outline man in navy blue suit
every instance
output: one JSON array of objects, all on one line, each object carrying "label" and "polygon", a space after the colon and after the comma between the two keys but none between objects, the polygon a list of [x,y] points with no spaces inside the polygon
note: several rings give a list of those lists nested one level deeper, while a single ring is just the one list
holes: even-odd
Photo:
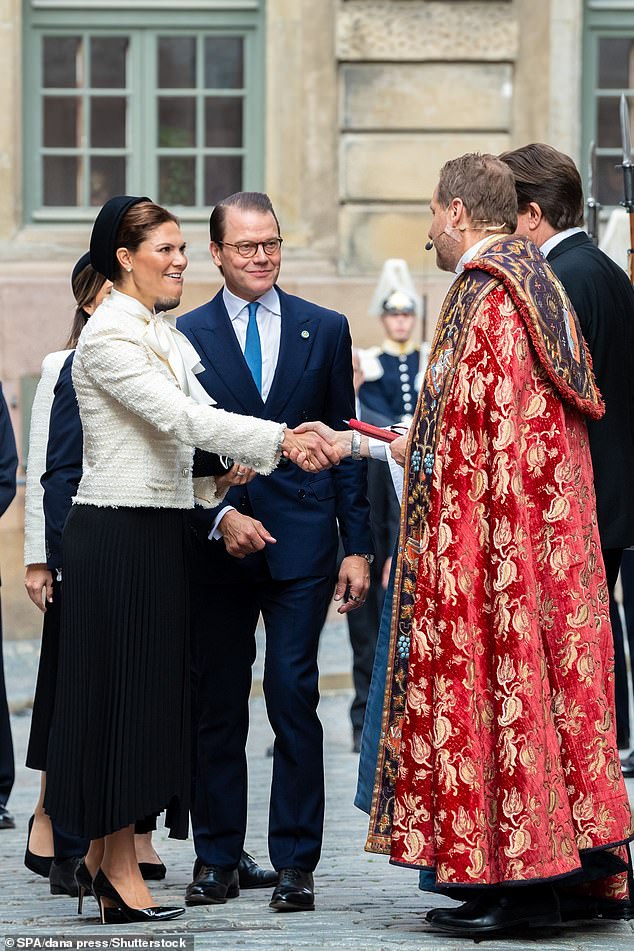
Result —
[{"label": "man in navy blue suit", "polygon": [[[15,822],[7,807],[7,802],[14,783],[14,758],[2,657],[2,625],[0,612],[0,829],[15,828]],[[0,385],[0,517],[6,510],[16,494],[16,473],[18,461],[14,435],[7,405]]]},{"label": "man in navy blue suit", "polygon": [[[248,706],[257,622],[261,613],[266,631],[264,691],[268,714],[275,736],[269,822],[269,854],[278,875],[270,906],[278,911],[314,909],[313,871],[320,857],[324,810],[323,737],[318,715],[318,641],[335,585],[339,526],[345,553],[334,591],[342,614],[361,605],[367,593],[372,549],[364,462],[348,460],[334,469],[308,475],[283,459],[274,473],[233,487],[217,510],[197,510],[192,518],[197,540],[192,572],[192,649],[197,735],[195,790],[192,818],[197,860],[195,879],[187,888],[187,904],[221,903],[239,894],[237,867],[246,831]],[[280,268],[282,239],[277,218],[267,195],[240,192],[217,204],[210,218],[211,258],[223,275],[226,284],[213,300],[179,319],[178,325],[199,352],[205,370],[198,378],[220,408],[295,425],[319,419],[340,430],[354,411],[350,333],[344,316],[283,292],[276,283]]]}]

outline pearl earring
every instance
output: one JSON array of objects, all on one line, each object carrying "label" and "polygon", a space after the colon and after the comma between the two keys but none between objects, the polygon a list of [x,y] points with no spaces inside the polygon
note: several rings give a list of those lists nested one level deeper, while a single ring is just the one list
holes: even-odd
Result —
[{"label": "pearl earring", "polygon": [[132,267],[129,267],[126,269],[128,273],[131,273],[132,271]]}]

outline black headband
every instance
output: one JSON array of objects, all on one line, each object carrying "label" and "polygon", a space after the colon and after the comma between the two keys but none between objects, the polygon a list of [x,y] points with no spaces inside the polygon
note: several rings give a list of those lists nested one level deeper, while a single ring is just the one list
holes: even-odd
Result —
[{"label": "black headband", "polygon": [[93,268],[110,280],[114,280],[117,269],[117,237],[121,221],[129,208],[139,203],[152,201],[148,197],[115,196],[105,203],[96,217],[93,227],[90,242],[90,262]]},{"label": "black headband", "polygon": [[87,267],[91,265],[91,261],[90,252],[86,251],[77,261],[73,268],[71,276],[71,286],[74,290],[75,281],[83,270]]}]

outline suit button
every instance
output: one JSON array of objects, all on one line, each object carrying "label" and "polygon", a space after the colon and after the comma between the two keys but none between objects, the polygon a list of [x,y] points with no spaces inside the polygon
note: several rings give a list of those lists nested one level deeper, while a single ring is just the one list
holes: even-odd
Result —
[{"label": "suit button", "polygon": [[306,493],[304,489],[299,489],[297,495],[300,500],[302,500],[306,497]]},{"label": "suit button", "polygon": [[187,477],[188,476],[190,472],[190,468],[188,467],[183,467],[182,470],[182,475],[183,477]]}]

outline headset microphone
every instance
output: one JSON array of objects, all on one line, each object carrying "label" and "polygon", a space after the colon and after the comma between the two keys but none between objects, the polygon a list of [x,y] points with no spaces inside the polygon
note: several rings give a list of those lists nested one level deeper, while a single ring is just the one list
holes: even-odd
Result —
[{"label": "headset microphone", "polygon": [[431,240],[426,243],[424,247],[426,251],[430,251],[434,248],[434,244]]}]

